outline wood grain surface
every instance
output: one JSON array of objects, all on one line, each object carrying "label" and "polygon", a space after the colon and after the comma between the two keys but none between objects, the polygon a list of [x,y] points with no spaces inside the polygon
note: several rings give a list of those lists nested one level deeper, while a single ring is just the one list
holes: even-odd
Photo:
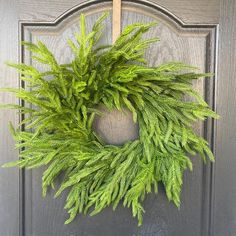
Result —
[{"label": "wood grain surface", "polygon": [[[191,173],[187,172],[184,178],[184,186],[182,194],[182,205],[180,211],[175,208],[173,204],[169,204],[167,200],[163,189],[161,188],[158,196],[150,195],[147,199],[144,204],[146,212],[144,219],[144,225],[140,228],[136,228],[136,222],[131,216],[130,211],[120,206],[114,214],[109,208],[94,218],[80,216],[71,224],[66,227],[62,226],[67,214],[63,209],[64,198],[53,200],[53,194],[52,190],[46,199],[42,199],[39,181],[41,175],[41,171],[35,170],[26,179],[32,180],[32,186],[26,186],[26,194],[30,193],[31,203],[28,207],[32,207],[29,214],[26,210],[27,219],[31,220],[26,225],[26,229],[30,232],[37,232],[36,235],[64,235],[69,232],[75,235],[91,235],[95,236],[106,235],[154,235],[186,235],[191,233],[194,236],[200,235],[204,226],[202,220],[203,198],[207,198],[203,183],[207,181],[207,177],[202,174],[205,171],[200,160],[194,157],[193,161],[195,170]],[[146,56],[151,67],[167,61],[181,61],[199,67],[201,71],[206,71],[206,54],[207,40],[212,29],[203,29],[199,28],[187,29],[182,28],[162,13],[159,13],[146,6],[142,7],[134,3],[122,3],[122,17],[121,24],[122,28],[129,24],[137,22],[145,22],[158,21],[159,25],[150,30],[145,36],[145,38],[156,37],[160,37],[161,41],[150,46],[146,52]],[[81,11],[77,11],[56,26],[38,25],[26,26],[24,29],[24,36],[33,42],[40,40],[44,42],[55,55],[60,63],[68,63],[73,56],[66,42],[66,38],[73,38],[73,34],[80,31],[78,22]],[[108,112],[95,123],[95,129],[103,138],[108,143],[120,144],[128,140],[137,137],[138,128],[132,121],[131,114],[126,115],[116,111]],[[87,18],[87,30],[90,31],[94,22],[101,14],[105,10],[112,12],[112,6],[109,2],[104,4],[88,7],[83,10]],[[105,26],[104,35],[100,43],[103,44],[112,43],[112,14],[105,22]],[[194,86],[203,96],[205,92],[205,85],[201,79],[200,81],[195,82]],[[196,131],[203,135],[203,124],[200,123],[195,126]],[[35,63],[34,65],[43,71],[43,66]],[[43,222],[44,228],[36,222]],[[25,60],[29,61],[29,59],[25,54]],[[45,219],[50,219],[50,221],[45,221]]]},{"label": "wood grain surface", "polygon": [[[159,5],[165,8],[177,16],[185,22],[190,24],[213,23],[219,23],[219,8],[220,0],[157,0],[145,0],[143,1],[154,3]],[[21,0],[17,5],[19,8],[20,15],[20,19],[37,21],[40,20],[49,21],[53,20],[60,15],[69,9],[75,6],[84,2],[88,2],[88,0],[70,0],[66,1],[62,0],[25,0]],[[125,2],[124,0],[121,2]]]},{"label": "wood grain surface", "polygon": [[215,146],[216,151],[215,176],[214,187],[215,185],[214,200],[214,208],[212,212],[213,218],[214,219],[212,227],[212,235],[216,236],[229,235],[231,236],[236,235],[236,144],[236,75],[236,28],[235,24],[236,20],[236,1],[232,0],[221,1],[219,37],[219,57],[218,66],[217,99],[216,101],[218,113],[221,115],[221,119],[217,123]]},{"label": "wood grain surface", "polygon": [[[19,87],[19,82],[17,72],[8,68],[5,64],[6,61],[18,61],[18,21],[17,10],[15,7],[16,1],[7,2],[3,0],[0,0],[0,87]],[[14,236],[18,235],[19,231],[19,171],[16,169],[5,169],[1,168],[0,171],[0,235],[5,236]],[[8,122],[10,121],[14,124],[18,124],[18,117],[15,111],[4,110],[0,110],[0,165],[12,160],[17,160],[18,156],[14,148],[14,144],[8,129]],[[13,96],[0,92],[0,103],[13,103],[18,101]]]},{"label": "wood grain surface", "polygon": [[[59,199],[53,200],[53,191],[43,200],[41,190],[41,175],[43,170],[20,172],[16,169],[0,169],[0,236],[112,236],[190,236],[236,236],[236,196],[235,171],[236,167],[235,148],[236,135],[235,124],[235,93],[236,85],[235,80],[236,68],[235,64],[236,56],[236,29],[234,25],[236,13],[236,4],[234,0],[141,0],[133,1],[123,0],[122,5],[121,26],[136,22],[143,22],[158,21],[159,25],[147,33],[145,37],[159,36],[161,41],[148,49],[146,55],[151,66],[170,60],[181,61],[197,66],[203,71],[209,71],[216,72],[216,76],[210,81],[206,83],[202,81],[195,83],[194,87],[204,95],[211,106],[216,108],[222,117],[216,124],[217,130],[210,120],[203,124],[199,123],[195,125],[196,131],[205,136],[210,142],[216,153],[216,164],[203,166],[200,159],[193,157],[194,171],[185,173],[181,207],[179,211],[167,201],[162,185],[157,196],[150,193],[144,203],[145,213],[143,227],[137,227],[137,222],[132,218],[130,210],[121,206],[114,212],[109,208],[95,217],[78,216],[72,224],[64,226],[67,214],[63,207],[66,193]],[[87,26],[89,31],[99,15],[105,10],[112,12],[112,1],[80,0],[19,0],[0,1],[0,87],[18,87],[20,84],[17,73],[4,65],[4,61],[21,61],[21,50],[19,43],[21,36],[30,41],[42,40],[53,51],[60,62],[68,62],[72,57],[71,51],[66,44],[66,39],[73,37],[73,32],[79,32],[79,26],[78,21],[80,12],[84,12],[88,20]],[[95,123],[94,129],[101,134],[106,142],[119,144],[127,140],[138,137],[138,124],[133,124],[129,113],[125,114],[112,111]],[[14,145],[6,124],[11,120],[14,124],[18,124],[19,116],[15,111],[0,110],[0,164],[17,159],[18,155],[14,149]],[[100,43],[112,43],[112,20],[111,15],[106,21],[105,33]],[[9,94],[0,93],[0,101],[5,103],[18,102]],[[29,54],[23,53],[24,61],[30,63]],[[90,5],[82,9],[78,7],[83,3]],[[219,36],[217,32],[217,24],[219,24]],[[97,4],[88,4],[93,1]],[[219,55],[217,53],[219,42]]]}]

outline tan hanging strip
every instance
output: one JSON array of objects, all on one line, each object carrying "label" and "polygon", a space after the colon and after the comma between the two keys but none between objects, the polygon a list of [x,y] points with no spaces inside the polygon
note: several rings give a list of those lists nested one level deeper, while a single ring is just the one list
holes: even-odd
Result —
[{"label": "tan hanging strip", "polygon": [[114,43],[119,36],[121,31],[121,0],[113,0],[113,20],[112,37],[112,43]]}]

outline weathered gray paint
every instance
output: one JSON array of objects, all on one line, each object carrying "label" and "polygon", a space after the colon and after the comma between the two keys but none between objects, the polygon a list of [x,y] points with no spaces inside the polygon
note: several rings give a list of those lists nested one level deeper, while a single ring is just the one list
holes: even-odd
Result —
[{"label": "weathered gray paint", "polygon": [[[158,20],[161,25],[151,31],[148,36],[161,36],[161,42],[147,51],[147,56],[152,65],[168,60],[179,60],[196,65],[203,70],[216,72],[216,50],[218,46],[217,26],[218,22],[220,26],[219,62],[225,66],[218,66],[219,77],[205,83],[199,82],[194,85],[206,98],[212,107],[216,107],[222,118],[217,124],[217,133],[210,120],[204,124],[196,124],[196,130],[207,138],[216,152],[216,165],[203,166],[200,160],[193,158],[194,169],[192,173],[187,172],[184,177],[184,187],[182,193],[182,205],[180,211],[167,202],[164,192],[161,186],[159,195],[149,195],[144,204],[146,211],[143,226],[138,228],[135,220],[131,218],[130,210],[119,207],[115,213],[110,208],[95,217],[78,216],[72,224],[64,227],[63,223],[67,215],[63,208],[65,194],[61,199],[53,200],[53,191],[43,200],[41,196],[41,170],[27,171],[20,176],[18,169],[0,170],[0,236],[52,236],[56,235],[101,236],[119,235],[130,236],[136,235],[147,236],[204,235],[231,236],[236,235],[235,217],[236,217],[234,173],[236,161],[234,157],[235,142],[234,113],[235,113],[233,92],[236,87],[234,82],[235,68],[235,44],[236,30],[232,26],[236,7],[233,0],[220,1],[221,7],[218,0],[151,0],[142,0],[138,1],[123,1],[123,9],[122,24],[124,25],[138,21],[146,22],[152,20]],[[111,1],[77,1],[73,0],[65,1],[61,0],[53,1],[34,0],[8,1],[0,0],[0,79],[0,86],[19,86],[17,73],[2,64],[7,60],[30,62],[28,55],[22,51],[18,44],[20,38],[33,41],[37,39],[43,40],[56,55],[61,62],[69,59],[71,55],[65,44],[65,39],[79,30],[77,22],[80,11],[85,12],[88,16],[88,27],[90,27],[101,11],[111,9]],[[12,120],[15,124],[19,120],[15,111],[0,111],[0,120],[1,140],[0,145],[1,163],[18,158],[13,149],[13,142],[6,127],[7,121]],[[121,134],[125,134],[125,138],[135,135],[135,129],[128,129],[123,126],[118,129],[111,124],[117,116],[108,117],[109,127],[104,120],[97,129],[115,130],[116,134],[109,132],[107,138],[113,142],[122,140]],[[104,42],[111,42],[111,19],[106,21]],[[0,95],[1,102],[11,102],[15,99],[9,95]],[[81,7],[83,2],[97,4],[89,6]],[[121,122],[131,122],[120,115]],[[217,92],[215,97],[215,89],[216,81],[218,81]]]}]

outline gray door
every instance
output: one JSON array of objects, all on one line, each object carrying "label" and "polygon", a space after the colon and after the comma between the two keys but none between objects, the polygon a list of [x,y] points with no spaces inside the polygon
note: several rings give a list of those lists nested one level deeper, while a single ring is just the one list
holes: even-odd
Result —
[{"label": "gray door", "polygon": [[[0,236],[109,236],[198,236],[202,235],[221,236],[236,236],[236,143],[236,103],[235,99],[236,83],[236,25],[236,0],[123,0],[122,5],[122,27],[130,23],[141,22],[158,21],[159,25],[151,30],[146,36],[160,36],[161,42],[147,49],[147,55],[150,65],[157,65],[162,62],[175,60],[198,66],[201,70],[215,73],[214,78],[205,82],[200,81],[193,85],[206,99],[212,108],[216,110],[221,115],[221,119],[215,123],[209,120],[204,123],[196,124],[196,131],[202,134],[209,142],[216,156],[216,163],[204,166],[199,158],[193,158],[194,169],[192,173],[186,172],[184,179],[184,186],[182,192],[182,204],[180,210],[166,200],[164,191],[161,187],[158,195],[149,194],[144,203],[145,213],[143,226],[137,228],[137,221],[132,218],[130,210],[120,206],[114,213],[110,207],[95,217],[78,216],[70,225],[63,225],[68,213],[63,209],[65,195],[54,201],[52,191],[43,200],[41,190],[41,176],[42,170],[26,171],[20,171],[16,169],[0,169]],[[82,0],[7,0],[0,0],[0,87],[20,87],[20,83],[17,72],[4,66],[4,61],[19,61],[30,63],[29,56],[19,45],[20,40],[32,41],[41,40],[53,51],[60,62],[67,62],[72,56],[70,51],[66,44],[66,39],[72,36],[74,32],[79,31],[78,20],[81,12],[85,12],[89,29],[97,18],[104,10],[111,11],[112,6],[111,1],[94,0],[90,1]],[[19,121],[19,115],[14,111],[0,110],[0,164],[18,159],[18,154],[14,149],[14,145],[6,124],[11,121],[16,125]],[[132,131],[121,125],[119,129],[112,132],[108,129],[107,134],[110,134],[113,141],[120,140],[120,134],[132,135]],[[102,43],[111,43],[111,16],[106,20],[105,35]],[[18,102],[10,94],[0,94],[0,102],[7,103]],[[111,123],[114,117],[109,117]]]}]

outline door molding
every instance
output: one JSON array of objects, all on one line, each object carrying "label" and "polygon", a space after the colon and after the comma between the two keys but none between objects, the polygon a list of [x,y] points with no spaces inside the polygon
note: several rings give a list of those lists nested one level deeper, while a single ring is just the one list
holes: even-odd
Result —
[{"label": "door molding", "polygon": [[[174,30],[180,34],[187,37],[190,34],[205,36],[206,38],[206,59],[205,64],[206,72],[212,72],[215,74],[213,79],[205,81],[205,86],[204,94],[205,98],[213,110],[216,110],[217,71],[218,37],[219,30],[218,24],[196,24],[191,24],[183,22],[179,17],[167,9],[149,0],[136,0],[135,2],[131,0],[124,0],[122,2],[124,9],[136,11],[142,9],[142,13],[147,14],[154,14],[161,18]],[[112,10],[112,0],[106,0],[101,1],[95,0],[91,0],[77,5],[69,9],[53,20],[51,21],[29,21],[19,20],[19,39],[22,41],[29,39],[31,30],[42,27],[53,28],[58,29],[65,22],[72,19],[75,14],[85,10],[89,14],[93,14],[95,11]],[[203,167],[202,200],[202,235],[209,235],[211,231],[212,233],[213,221],[214,191],[215,193],[214,187],[215,169],[214,164],[209,164]],[[20,197],[20,215],[19,219],[20,231],[20,236],[30,235],[31,229],[26,229],[26,220],[28,225],[31,225],[29,221],[31,221],[31,212],[26,213],[25,209],[31,209],[31,192],[25,187],[32,184],[31,179],[31,173],[26,173],[25,169],[20,171],[20,183],[19,187]],[[208,119],[204,124],[204,132],[203,134],[210,144],[214,154],[215,150],[215,121]],[[25,52],[23,46],[19,46],[20,58],[20,62],[25,62]],[[21,86],[25,87],[24,81],[21,81]],[[25,116],[21,115],[20,119],[23,120]]]}]

